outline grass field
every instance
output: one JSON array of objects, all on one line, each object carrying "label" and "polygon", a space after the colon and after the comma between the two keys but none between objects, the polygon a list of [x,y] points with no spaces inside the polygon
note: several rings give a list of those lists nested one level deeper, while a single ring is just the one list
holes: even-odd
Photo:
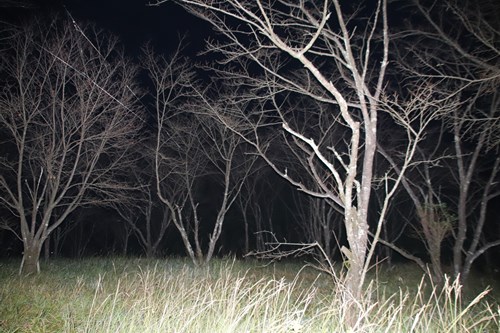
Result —
[{"label": "grass field", "polygon": [[367,288],[365,300],[357,305],[359,315],[355,327],[347,327],[345,320],[349,310],[342,302],[339,291],[343,287],[333,283],[330,276],[296,262],[283,262],[266,265],[252,260],[216,259],[207,267],[197,268],[184,259],[172,258],[157,260],[114,258],[96,258],[81,260],[55,260],[42,265],[42,273],[35,276],[21,277],[17,275],[19,261],[0,261],[0,332],[427,332],[499,332],[500,311],[497,285],[486,294],[486,284],[495,282],[473,278],[472,285],[459,296],[459,286],[450,281],[443,288],[434,288],[414,266],[402,264],[391,270],[380,269],[371,273],[372,282]]}]

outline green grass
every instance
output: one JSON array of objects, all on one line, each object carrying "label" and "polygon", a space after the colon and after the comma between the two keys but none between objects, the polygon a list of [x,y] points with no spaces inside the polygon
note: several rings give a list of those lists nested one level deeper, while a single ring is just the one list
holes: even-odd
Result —
[{"label": "green grass", "polygon": [[304,268],[300,262],[284,262],[267,265],[251,260],[215,259],[208,267],[195,268],[186,259],[172,258],[162,260],[128,259],[123,258],[81,260],[55,260],[43,265],[41,275],[18,277],[17,272],[19,261],[0,261],[0,332],[427,332],[499,332],[500,310],[494,290],[485,295],[482,289],[465,291],[461,297],[457,291],[461,287],[450,281],[441,288],[434,287],[412,265],[401,265],[390,271],[382,268],[371,273],[372,282],[367,288],[365,299],[356,305],[357,320],[354,327],[348,327],[345,320],[352,308],[343,303],[341,297],[342,285],[333,283],[332,278],[311,268]]}]

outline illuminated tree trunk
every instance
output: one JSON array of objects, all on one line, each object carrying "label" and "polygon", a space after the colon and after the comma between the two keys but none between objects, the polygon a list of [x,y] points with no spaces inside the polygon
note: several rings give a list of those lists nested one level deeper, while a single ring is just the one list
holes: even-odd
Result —
[{"label": "illuminated tree trunk", "polygon": [[40,264],[39,266],[40,255],[43,243],[41,240],[37,240],[33,238],[28,238],[23,241],[24,249],[23,255],[22,262],[19,273],[23,275],[35,274],[40,271]]}]

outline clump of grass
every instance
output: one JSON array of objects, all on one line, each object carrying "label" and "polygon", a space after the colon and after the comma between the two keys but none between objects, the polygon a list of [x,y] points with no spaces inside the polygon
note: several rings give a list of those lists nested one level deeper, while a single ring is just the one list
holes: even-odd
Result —
[{"label": "clump of grass", "polygon": [[151,260],[114,258],[77,261],[57,260],[45,266],[40,275],[22,278],[17,276],[15,263],[2,263],[3,272],[0,276],[0,331],[5,332],[498,332],[500,313],[499,304],[487,299],[487,291],[481,292],[469,301],[462,301],[461,287],[457,282],[446,279],[443,287],[433,286],[424,276],[415,286],[401,285],[402,280],[375,276],[368,287],[364,298],[354,305],[357,317],[353,326],[346,325],[346,317],[354,307],[342,301],[342,283],[333,284],[330,276],[311,269],[285,263],[263,266],[257,261],[216,260],[205,268],[196,268],[184,259]]}]

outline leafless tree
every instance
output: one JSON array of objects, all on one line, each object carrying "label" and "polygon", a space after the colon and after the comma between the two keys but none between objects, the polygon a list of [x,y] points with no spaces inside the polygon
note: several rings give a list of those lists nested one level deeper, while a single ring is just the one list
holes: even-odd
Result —
[{"label": "leafless tree", "polygon": [[[445,238],[450,235],[453,228],[454,219],[447,206],[442,200],[441,195],[437,190],[439,187],[435,178],[433,170],[440,167],[446,157],[441,155],[443,147],[440,143],[444,133],[440,131],[438,140],[433,136],[428,140],[432,140],[434,147],[431,147],[430,152],[426,152],[422,149],[418,150],[419,162],[415,161],[409,171],[402,179],[402,186],[409,197],[415,208],[417,223],[417,234],[424,244],[431,261],[431,272],[433,281],[438,284],[443,281],[444,275],[441,259],[441,252],[442,244]],[[425,271],[427,271],[426,266],[421,259],[392,244],[388,245],[407,258],[414,261]],[[398,173],[399,171],[395,158],[388,153],[385,148],[379,146],[379,151],[389,162]],[[427,146],[432,146],[428,142]]]},{"label": "leafless tree", "polygon": [[181,124],[179,120],[175,122],[171,119],[168,124],[158,123],[158,137],[155,155],[156,188],[159,199],[168,210],[174,224],[180,234],[187,253],[196,265],[203,263],[202,246],[199,237],[200,221],[198,215],[198,205],[194,198],[196,181],[205,174],[206,162],[202,159],[195,136],[193,135],[198,129],[190,124]]},{"label": "leafless tree", "polygon": [[[481,245],[481,239],[485,223],[488,203],[500,193],[495,185],[499,175],[499,165],[498,150],[499,146],[500,102],[498,87],[500,80],[500,36],[497,15],[498,7],[487,1],[473,1],[461,2],[450,0],[437,3],[431,7],[418,0],[414,0],[416,13],[422,17],[426,26],[412,26],[394,37],[399,41],[409,40],[400,56],[406,64],[405,69],[414,77],[432,82],[440,93],[448,95],[448,101],[455,103],[455,107],[450,107],[443,120],[453,137],[453,146],[447,154],[452,155],[455,162],[447,164],[453,177],[451,182],[459,197],[448,199],[457,215],[457,223],[454,229],[453,266],[455,277],[460,276],[463,282],[467,278],[472,264],[480,255],[493,246],[500,245],[500,241],[494,239]],[[486,175],[480,166],[486,163],[490,163]]]},{"label": "leafless tree", "polygon": [[[277,174],[301,191],[327,201],[342,211],[349,248],[341,248],[349,267],[345,282],[347,299],[358,299],[362,296],[363,285],[373,252],[369,247],[368,209],[374,177],[373,163],[377,145],[377,120],[381,110],[386,109],[397,118],[395,122],[405,122],[409,137],[406,164],[410,161],[423,126],[427,123],[429,114],[418,112],[408,103],[399,104],[384,97],[385,75],[388,63],[389,41],[386,1],[380,0],[366,20],[356,15],[357,10],[342,9],[339,1],[257,1],[235,0],[223,1],[179,0],[180,4],[193,14],[211,23],[223,37],[221,42],[208,42],[208,50],[218,52],[216,60],[225,67],[218,69],[220,75],[241,93],[238,107],[233,110],[218,110],[218,119],[246,140]],[[262,143],[262,131],[274,131],[284,136],[284,140],[296,147],[290,154],[299,151],[298,155],[314,180],[314,189],[301,181],[302,172],[283,167],[270,158],[268,141]],[[340,131],[344,137],[333,147],[323,140],[325,133],[315,130],[316,123],[311,124],[291,115],[299,111],[294,104],[296,95],[306,96],[314,105],[323,105],[315,110],[315,119],[329,131]],[[387,204],[400,180],[398,176],[394,182],[386,178],[387,190],[386,200],[381,210],[381,222],[387,209]],[[243,121],[253,129],[248,133],[238,129]],[[380,223],[375,233],[375,243],[380,231]]]},{"label": "leafless tree", "polygon": [[[497,184],[500,174],[500,161],[498,139],[498,123],[500,119],[500,95],[498,90],[491,95],[485,110],[472,101],[465,108],[465,112],[459,113],[454,111],[449,121],[452,127],[454,136],[454,154],[456,158],[456,165],[450,165],[450,171],[457,170],[454,184],[459,194],[458,199],[453,202],[457,210],[457,217],[458,221],[453,252],[453,258],[454,272],[456,276],[461,276],[462,281],[466,280],[470,272],[471,266],[476,259],[491,247],[500,245],[500,239],[489,239],[486,243],[481,244],[484,227],[486,222],[488,205],[493,198],[500,196],[500,190]],[[485,93],[481,88],[471,100]],[[468,141],[472,135],[474,143],[471,150]],[[467,237],[471,237],[470,242],[466,242]],[[485,113],[477,115],[478,110]],[[489,163],[485,169],[485,163]],[[469,133],[474,130],[475,134]]]},{"label": "leafless tree", "polygon": [[[168,58],[156,54],[151,46],[147,45],[143,51],[142,65],[147,72],[153,86],[152,97],[153,97],[156,122],[155,127],[155,138],[152,151],[153,158],[154,178],[156,193],[161,202],[167,209],[172,221],[180,234],[187,253],[194,263],[198,264],[202,258],[201,245],[198,237],[199,221],[197,214],[197,206],[193,198],[193,193],[196,179],[204,174],[206,162],[201,159],[196,138],[197,125],[190,121],[186,113],[180,112],[182,106],[186,99],[194,97],[193,86],[194,81],[192,72],[189,65],[189,61],[181,56],[181,47],[179,42],[179,48]],[[194,240],[190,238],[192,229],[195,236]]]},{"label": "leafless tree", "polygon": [[[265,164],[259,164],[253,159],[244,159],[243,162],[251,164],[247,167],[242,168],[249,171],[253,165],[253,169],[250,174],[243,183],[236,203],[241,213],[243,223],[244,235],[244,245],[243,254],[246,255],[250,253],[250,248],[255,249],[258,247],[257,242],[251,245],[251,238],[257,239],[259,235],[255,233],[263,230],[257,228],[262,218],[262,205],[267,203],[271,204],[273,200],[271,191],[265,191],[263,184],[266,177],[269,173],[269,168],[267,168]],[[252,233],[254,237],[250,237]]]},{"label": "leafless tree", "polygon": [[[197,118],[201,116],[187,113],[183,117],[190,117],[181,123],[176,119],[170,119],[170,127],[161,127],[169,136],[170,145],[164,150],[157,149],[158,155],[158,183],[160,200],[169,208],[171,215],[175,214],[173,221],[181,235],[187,252],[196,265],[204,264],[211,260],[216,248],[216,244],[221,234],[226,215],[238,196],[243,182],[248,174],[248,165],[237,156],[241,147],[241,139],[221,124],[208,117]],[[204,249],[202,229],[206,231],[206,222],[202,225],[199,208],[199,193],[196,193],[196,185],[207,175],[215,179],[219,178],[222,192],[213,226],[208,237],[206,249]],[[169,176],[165,177],[160,170],[165,170]]]},{"label": "leafless tree", "polygon": [[[308,244],[316,242],[319,246],[314,249],[320,257],[325,253],[328,258],[321,258],[333,261],[334,256],[342,245],[339,239],[343,231],[342,218],[342,210],[332,201],[327,200],[299,192],[295,192],[293,203],[296,212],[295,219],[302,230]],[[321,144],[327,147],[337,147],[342,146],[346,131],[333,124],[337,121],[329,116],[324,104],[312,102],[306,99],[300,99],[293,104],[297,106],[296,110],[288,115],[288,121],[296,128],[300,128],[300,132],[307,136],[318,137]],[[298,179],[307,188],[318,192],[322,191],[318,187],[316,177],[321,178],[328,182],[325,172],[319,168],[310,168],[310,153],[307,148],[293,141],[285,140],[286,151],[291,153],[286,164],[289,170],[295,170],[294,179]],[[293,163],[299,164],[293,167]],[[335,157],[329,156],[330,160]]]},{"label": "leafless tree", "polygon": [[148,186],[147,197],[147,204],[144,209],[145,225],[145,230],[141,231],[137,224],[133,224],[132,227],[134,231],[139,238],[146,252],[146,257],[152,257],[156,255],[160,244],[171,222],[169,211],[163,207],[160,211],[159,220],[153,223],[153,211],[156,206],[151,191]]},{"label": "leafless tree", "polygon": [[[338,252],[341,244],[339,240],[342,236],[342,225],[340,222],[342,215],[326,201],[310,196],[305,196],[297,192],[295,196],[301,196],[294,201],[294,205],[298,210],[298,214],[296,215],[297,223],[301,228],[305,237],[304,241],[309,244],[316,242],[326,255],[328,260],[333,261]],[[319,252],[318,257],[322,258]]]},{"label": "leafless tree", "polygon": [[[243,184],[251,169],[252,163],[248,163],[249,159],[242,159],[244,142],[241,138],[212,117],[214,110],[225,107],[223,103],[209,100],[206,93],[198,90],[186,61],[180,61],[180,52],[175,53],[170,59],[157,56],[148,51],[146,64],[155,88],[157,139],[155,151],[155,168],[158,197],[168,208],[174,224],[180,233],[187,252],[195,264],[204,264],[211,260],[218,240],[221,234],[226,215],[240,193]],[[219,179],[222,192],[213,227],[208,238],[207,250],[203,249],[199,211],[195,188],[198,181],[208,173],[215,179]]]},{"label": "leafless tree", "polygon": [[154,170],[155,140],[145,140],[140,144],[136,145],[133,154],[137,157],[133,158],[136,163],[130,171],[127,181],[134,190],[129,195],[135,200],[126,202],[117,202],[112,205],[113,209],[122,218],[125,223],[124,228],[124,236],[129,236],[134,233],[147,258],[150,258],[155,256],[171,222],[170,213],[159,202],[156,195],[156,183]]},{"label": "leafless tree", "polygon": [[77,208],[87,205],[99,205],[127,199],[128,188],[122,182],[129,163],[128,152],[141,125],[141,117],[134,105],[136,88],[136,67],[121,54],[117,40],[89,26],[79,26],[55,20],[46,25],[39,24],[9,30],[8,48],[4,49],[1,56],[2,80],[2,89],[0,97],[0,124],[4,139],[1,144],[6,146],[9,153],[0,160],[1,173],[0,178],[1,203],[17,217],[20,227],[19,237],[24,245],[24,253],[20,271],[26,274],[39,271],[39,257],[42,245],[49,235],[65,221],[69,214]]},{"label": "leafless tree", "polygon": [[221,104],[217,105],[213,102],[208,104],[207,114],[202,116],[198,115],[200,123],[200,132],[196,133],[198,137],[203,139],[200,143],[203,153],[203,158],[209,160],[211,169],[213,169],[213,178],[218,179],[222,192],[222,197],[219,204],[213,230],[210,235],[207,253],[205,255],[205,262],[208,262],[214,253],[216,243],[221,234],[224,221],[228,212],[240,195],[243,184],[252,170],[255,159],[255,155],[246,155],[246,144],[243,139],[223,124],[210,116],[210,112],[218,112],[217,108],[225,107]]},{"label": "leafless tree", "polygon": [[[158,210],[158,205],[156,201],[156,194],[155,187],[151,179],[139,178],[135,178],[137,184],[141,184],[137,189],[132,192],[134,198],[134,202],[130,202],[125,205],[119,203],[113,206],[115,210],[125,222],[124,229],[124,236],[127,236],[131,233],[135,234],[147,257],[151,258],[155,256],[171,222],[169,212],[164,206],[160,208],[159,217],[153,214]],[[126,247],[124,243],[124,256]]]},{"label": "leafless tree", "polygon": [[258,218],[258,212],[260,208],[257,195],[256,186],[258,182],[256,177],[249,177],[243,184],[241,190],[241,194],[238,198],[237,203],[242,215],[242,219],[244,228],[244,247],[243,251],[244,255],[248,254],[250,251],[250,235],[251,229],[250,224],[253,219],[255,225],[255,219]]}]

